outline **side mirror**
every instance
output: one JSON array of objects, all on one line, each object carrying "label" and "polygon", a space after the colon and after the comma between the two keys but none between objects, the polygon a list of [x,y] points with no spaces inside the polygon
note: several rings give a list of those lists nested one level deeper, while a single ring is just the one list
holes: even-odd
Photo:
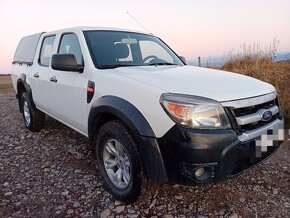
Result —
[{"label": "side mirror", "polygon": [[83,72],[83,66],[78,65],[77,62],[76,57],[72,54],[56,54],[52,55],[51,65],[52,69],[57,70],[66,71]]},{"label": "side mirror", "polygon": [[179,57],[186,66],[187,63],[186,58],[183,56],[179,56]]}]

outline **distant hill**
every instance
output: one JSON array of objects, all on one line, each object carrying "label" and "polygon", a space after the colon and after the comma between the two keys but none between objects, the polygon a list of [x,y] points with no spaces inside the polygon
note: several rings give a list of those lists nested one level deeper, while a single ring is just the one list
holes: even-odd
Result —
[{"label": "distant hill", "polygon": [[12,74],[9,73],[5,74],[1,74],[0,72],[0,76],[10,76]]},{"label": "distant hill", "polygon": [[276,62],[288,60],[290,60],[290,53],[279,53],[275,55],[274,60]]},{"label": "distant hill", "polygon": [[[224,56],[216,56],[212,57],[201,57],[201,66],[204,67],[220,67],[225,63],[226,59]],[[198,66],[198,58],[194,59],[191,59],[186,62],[190,65],[197,66]]]},{"label": "distant hill", "polygon": [[[221,67],[226,62],[228,58],[225,56],[212,56],[214,57],[208,56],[210,57],[201,57],[201,66],[204,67]],[[290,60],[290,52],[284,53],[280,52],[282,53],[277,53],[273,59],[274,62],[278,62],[283,61]],[[198,66],[198,58],[194,59],[190,59],[187,61],[189,65]]]}]

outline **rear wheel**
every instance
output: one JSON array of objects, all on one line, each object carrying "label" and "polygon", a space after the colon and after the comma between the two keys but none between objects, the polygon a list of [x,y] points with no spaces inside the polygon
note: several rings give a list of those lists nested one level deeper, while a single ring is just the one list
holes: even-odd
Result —
[{"label": "rear wheel", "polygon": [[45,114],[42,112],[38,110],[33,108],[31,100],[26,92],[25,91],[22,95],[21,100],[22,111],[24,123],[27,128],[31,131],[33,132],[37,132],[40,131],[44,124],[45,120]]},{"label": "rear wheel", "polygon": [[120,121],[110,121],[102,126],[97,136],[96,149],[96,153],[98,168],[103,179],[105,189],[117,199],[124,202],[129,203],[136,201],[140,195],[147,186],[147,178],[144,173],[141,162],[140,156],[135,143],[131,135],[125,126]]}]

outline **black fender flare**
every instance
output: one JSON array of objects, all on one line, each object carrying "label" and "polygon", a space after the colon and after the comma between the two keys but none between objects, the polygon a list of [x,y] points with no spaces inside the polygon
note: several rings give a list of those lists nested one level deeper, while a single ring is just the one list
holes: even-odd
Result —
[{"label": "black fender flare", "polygon": [[22,111],[21,102],[21,94],[19,92],[18,88],[19,84],[22,84],[24,87],[26,93],[28,93],[28,95],[31,100],[32,105],[33,109],[36,109],[36,105],[34,103],[32,95],[32,91],[30,86],[31,85],[27,84],[26,79],[26,75],[23,73],[22,73],[17,80],[17,91],[16,98],[18,99],[19,107],[20,112],[24,112]]},{"label": "black fender flare", "polygon": [[167,174],[165,168],[163,158],[155,135],[150,125],[143,115],[136,107],[126,100],[116,96],[107,95],[109,96],[104,96],[96,100],[93,104],[90,110],[88,121],[88,132],[90,143],[94,146],[96,138],[96,134],[101,126],[98,126],[98,121],[103,116],[101,115],[109,114],[118,119],[126,125],[129,129],[133,135],[134,139],[136,142],[148,177],[152,180],[158,182],[168,182]]}]

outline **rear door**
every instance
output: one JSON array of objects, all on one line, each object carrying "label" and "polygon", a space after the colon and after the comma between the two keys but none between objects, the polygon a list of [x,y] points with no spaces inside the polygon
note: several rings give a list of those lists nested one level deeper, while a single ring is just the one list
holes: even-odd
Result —
[{"label": "rear door", "polygon": [[50,61],[55,39],[55,35],[50,35],[43,37],[41,43],[41,47],[38,54],[37,55],[37,60],[35,60],[35,65],[33,66],[32,73],[30,76],[31,80],[31,84],[33,99],[37,107],[38,108],[48,113],[50,113],[53,106],[49,105],[51,104],[50,99],[50,91],[51,85],[49,80],[50,68]]},{"label": "rear door", "polygon": [[[85,73],[63,71],[51,69],[50,74],[50,81],[52,86],[50,96],[50,101],[53,101],[54,109],[53,115],[60,120],[64,122],[75,129],[79,130],[83,133],[86,133],[87,129],[87,90],[88,80]],[[57,53],[62,54],[72,54],[76,57],[78,65],[83,65],[84,63],[83,57],[81,49],[77,35],[74,33],[64,33],[60,38]]]}]

